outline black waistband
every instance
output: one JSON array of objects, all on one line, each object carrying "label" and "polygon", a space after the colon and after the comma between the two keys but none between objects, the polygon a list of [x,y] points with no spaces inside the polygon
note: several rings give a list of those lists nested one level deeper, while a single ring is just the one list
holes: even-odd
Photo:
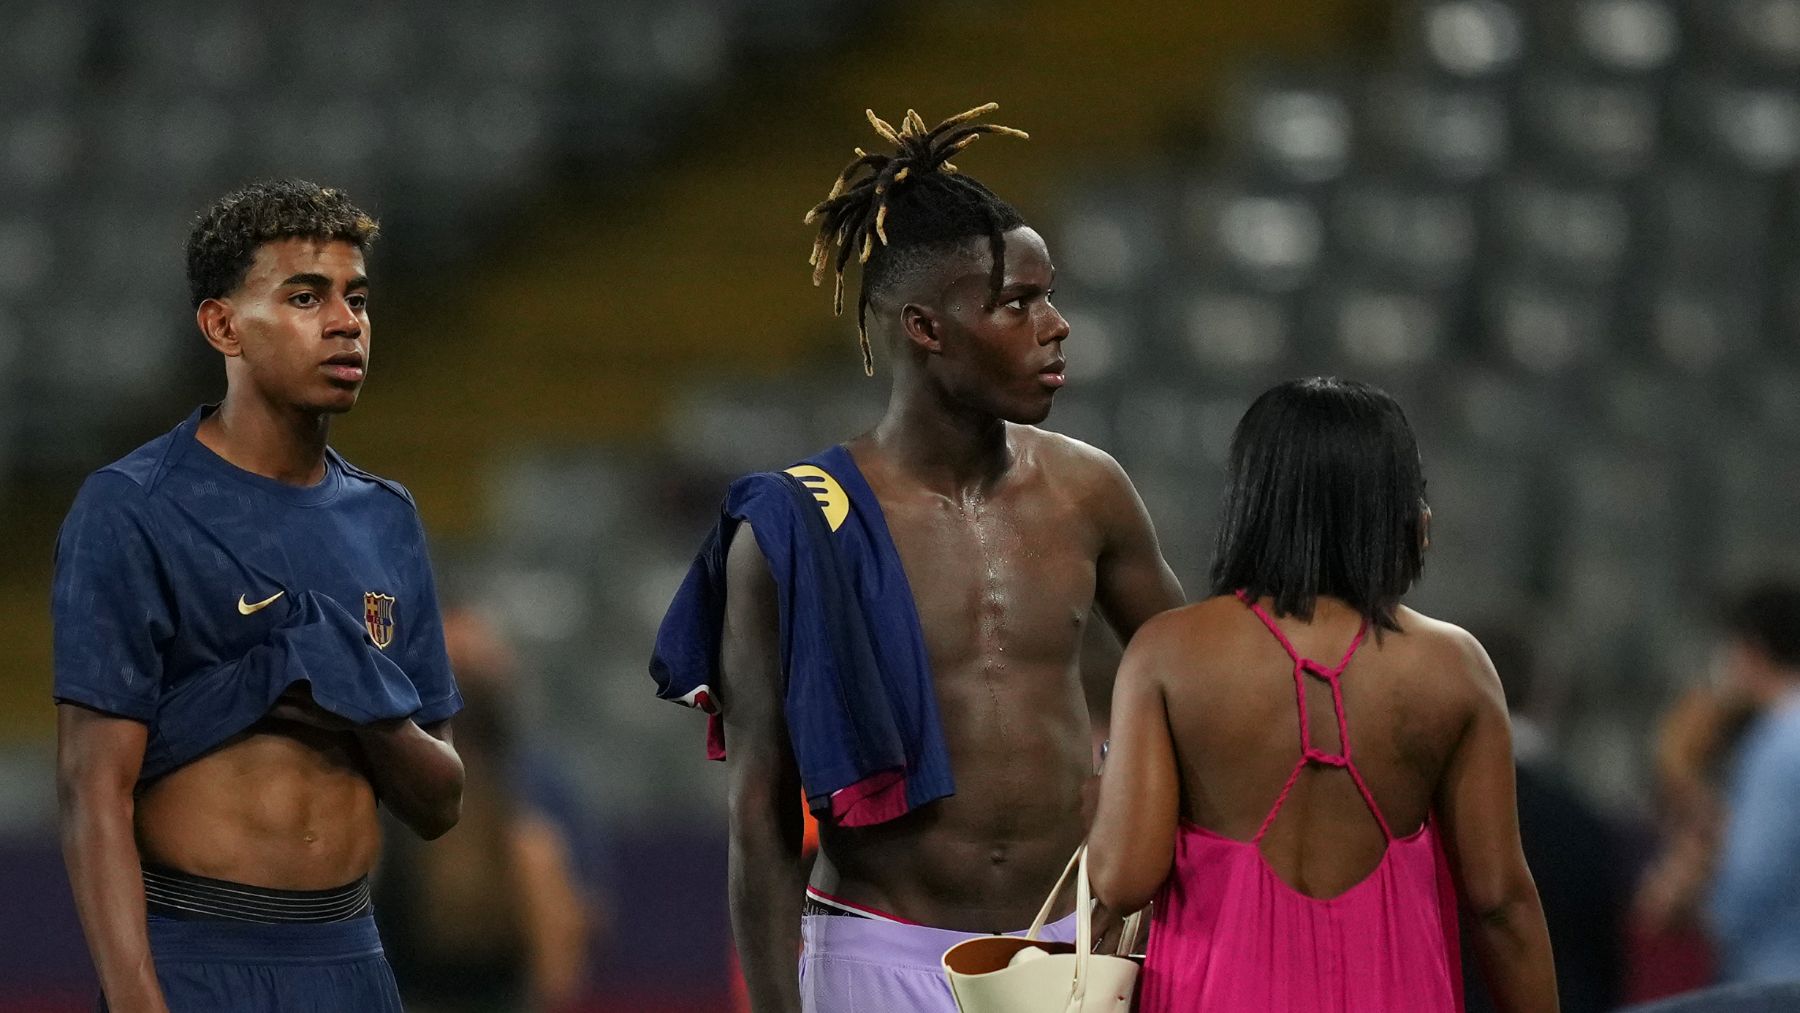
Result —
[{"label": "black waistband", "polygon": [[324,890],[302,891],[270,889],[203,877],[163,867],[145,865],[142,872],[148,913],[187,920],[209,919],[254,922],[267,924],[347,921],[366,915],[371,908],[369,884],[366,876],[344,886]]},{"label": "black waistband", "polygon": [[809,894],[804,897],[803,902],[802,914],[816,916],[833,916],[872,919],[870,915],[855,911],[830,905],[822,902]]}]

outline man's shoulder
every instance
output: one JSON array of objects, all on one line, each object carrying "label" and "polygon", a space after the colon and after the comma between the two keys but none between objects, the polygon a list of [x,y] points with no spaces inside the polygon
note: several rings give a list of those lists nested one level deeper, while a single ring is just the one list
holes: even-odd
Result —
[{"label": "man's shoulder", "polygon": [[145,518],[156,510],[158,502],[180,497],[168,489],[167,479],[180,444],[178,429],[152,439],[125,455],[91,472],[82,483],[65,521],[65,527],[86,528],[96,525],[125,525],[143,527],[148,523]]},{"label": "man's shoulder", "polygon": [[351,463],[334,449],[328,449],[327,453],[342,473],[344,481],[354,488],[372,494],[376,502],[391,505],[402,505],[410,512],[417,512],[416,501],[408,489],[397,481],[374,474]]},{"label": "man's shoulder", "polygon": [[91,473],[86,486],[128,495],[132,489],[141,497],[150,497],[158,492],[182,446],[182,434],[187,427],[185,423],[148,441],[126,454]]},{"label": "man's shoulder", "polygon": [[1021,455],[1034,462],[1043,473],[1065,488],[1072,485],[1099,491],[1119,492],[1131,488],[1130,479],[1116,459],[1108,452],[1078,439],[1060,433],[1031,426],[1014,426],[1013,438],[1017,447],[1026,453]]},{"label": "man's shoulder", "polygon": [[1086,442],[1064,434],[1035,426],[1013,425],[1011,436],[1018,444],[1048,462],[1078,467],[1114,469],[1119,467],[1115,459],[1107,452]]}]

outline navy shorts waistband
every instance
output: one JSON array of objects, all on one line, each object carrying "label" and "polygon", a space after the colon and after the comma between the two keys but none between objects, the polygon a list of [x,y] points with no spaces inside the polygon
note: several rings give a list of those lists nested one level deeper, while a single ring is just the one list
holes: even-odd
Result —
[{"label": "navy shorts waistband", "polygon": [[148,933],[152,954],[158,964],[192,962],[268,965],[273,964],[323,964],[348,962],[381,956],[383,951],[372,913],[352,920],[335,922],[265,924],[256,922],[172,919],[152,914],[148,920]]}]

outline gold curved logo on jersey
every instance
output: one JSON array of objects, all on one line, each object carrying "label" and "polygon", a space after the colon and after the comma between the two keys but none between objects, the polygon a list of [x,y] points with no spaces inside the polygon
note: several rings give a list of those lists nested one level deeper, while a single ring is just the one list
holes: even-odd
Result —
[{"label": "gold curved logo on jersey", "polygon": [[249,616],[269,606],[284,595],[286,591],[278,591],[273,595],[256,603],[247,602],[246,596],[241,594],[238,604],[238,610],[241,615]]},{"label": "gold curved logo on jersey", "polygon": [[819,504],[831,530],[835,532],[847,519],[850,506],[848,496],[836,479],[822,469],[811,465],[799,465],[786,469],[786,473],[795,477],[812,492],[815,499]]}]

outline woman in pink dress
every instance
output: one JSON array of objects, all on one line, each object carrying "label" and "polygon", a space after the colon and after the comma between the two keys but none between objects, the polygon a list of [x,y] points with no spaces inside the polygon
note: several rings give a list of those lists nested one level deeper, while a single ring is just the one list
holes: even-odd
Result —
[{"label": "woman in pink dress", "polygon": [[1091,840],[1093,888],[1109,908],[1125,913],[1155,902],[1140,1002],[1141,1013],[1453,1011],[1460,1007],[1456,926],[1456,893],[1471,910],[1477,949],[1497,1000],[1507,1011],[1555,1011],[1557,999],[1545,918],[1518,837],[1509,723],[1500,683],[1482,647],[1466,632],[1398,604],[1420,574],[1430,521],[1416,441],[1397,402],[1368,385],[1330,378],[1284,382],[1260,396],[1237,427],[1210,599],[1160,616],[1140,629],[1121,662],[1113,702],[1110,754]]}]

